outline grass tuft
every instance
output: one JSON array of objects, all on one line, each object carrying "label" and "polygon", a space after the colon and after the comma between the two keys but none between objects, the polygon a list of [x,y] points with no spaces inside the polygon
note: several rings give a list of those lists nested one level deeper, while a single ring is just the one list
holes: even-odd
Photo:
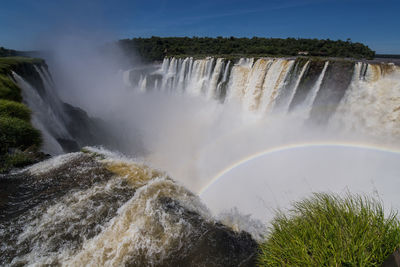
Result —
[{"label": "grass tuft", "polygon": [[7,74],[2,74],[0,71],[0,99],[6,99],[15,101],[20,102],[22,101],[21,90],[12,80]]},{"label": "grass tuft", "polygon": [[366,197],[348,195],[344,197],[320,193],[294,204],[288,215],[279,212],[272,222],[268,238],[260,247],[258,262],[260,266],[380,266],[386,258],[400,246],[400,224],[396,213],[391,212],[385,217],[383,205],[380,201]]},{"label": "grass tuft", "polygon": [[21,103],[20,103],[13,101],[8,100],[0,99],[0,116],[5,116],[18,118],[25,121],[29,122],[30,120],[31,112],[28,107]]},{"label": "grass tuft", "polygon": [[29,122],[22,120],[18,118],[5,116],[0,116],[0,130],[1,154],[6,154],[9,148],[17,148],[23,150],[33,146],[39,147],[42,142],[40,132],[32,126]]},{"label": "grass tuft", "polygon": [[23,167],[37,162],[36,157],[35,159],[35,154],[32,154],[20,151],[16,151],[12,154],[6,154],[2,156],[0,156],[1,161],[0,164],[0,173],[6,172],[15,167]]}]

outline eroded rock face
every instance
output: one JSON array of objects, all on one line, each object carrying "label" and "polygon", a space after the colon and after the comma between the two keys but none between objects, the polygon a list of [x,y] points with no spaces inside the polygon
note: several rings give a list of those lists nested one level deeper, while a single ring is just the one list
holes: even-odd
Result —
[{"label": "eroded rock face", "polygon": [[67,154],[44,161],[18,172],[0,176],[0,238],[2,242],[0,249],[0,265],[18,266],[27,264],[80,266],[85,265],[107,266],[111,265],[144,266],[253,266],[257,245],[248,233],[236,232],[213,219],[196,195],[176,183],[162,172],[156,171],[142,164],[124,159],[113,158],[109,153],[105,155],[88,151]]},{"label": "eroded rock face", "polygon": [[47,70],[48,70],[48,67],[44,60],[38,59],[36,60],[38,61],[33,64],[32,63],[22,62],[18,64],[11,66],[11,70],[17,73],[26,79],[26,81],[36,88],[39,94],[44,95],[46,90],[45,87],[44,83],[38,72],[36,71],[35,67],[37,68],[41,68],[41,67]]}]

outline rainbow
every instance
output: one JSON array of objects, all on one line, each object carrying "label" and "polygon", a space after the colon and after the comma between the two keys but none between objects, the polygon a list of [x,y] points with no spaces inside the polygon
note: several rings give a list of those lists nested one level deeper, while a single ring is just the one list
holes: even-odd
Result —
[{"label": "rainbow", "polygon": [[288,144],[281,146],[273,147],[268,149],[248,156],[230,165],[218,173],[199,191],[198,195],[200,196],[206,192],[209,188],[225,175],[241,165],[249,162],[255,159],[275,153],[282,152],[290,150],[294,150],[308,148],[330,147],[341,148],[352,148],[369,150],[379,152],[391,153],[396,154],[400,154],[400,149],[395,149],[393,148],[375,144],[352,143],[342,142],[309,142],[307,143],[296,143]]}]

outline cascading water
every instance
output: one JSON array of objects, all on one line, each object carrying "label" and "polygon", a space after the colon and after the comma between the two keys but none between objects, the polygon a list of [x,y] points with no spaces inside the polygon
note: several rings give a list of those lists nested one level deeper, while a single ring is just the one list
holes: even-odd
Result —
[{"label": "cascading water", "polygon": [[12,73],[15,80],[22,90],[22,95],[25,102],[32,111],[32,124],[41,131],[43,135],[43,145],[42,150],[46,153],[55,155],[63,153],[63,150],[57,139],[70,139],[72,138],[65,127],[65,124],[60,115],[59,111],[55,111],[53,107],[60,107],[59,99],[52,94],[48,95],[52,90],[49,86],[47,79],[44,76],[41,70],[36,67],[37,71],[45,82],[45,92],[43,92],[43,96],[39,94],[38,90],[32,86],[20,76],[14,72]]},{"label": "cascading water", "polygon": [[290,72],[294,62],[293,60],[288,61],[286,60],[277,60],[272,65],[265,78],[263,89],[263,95],[261,101],[260,107],[262,114],[267,114],[271,110],[274,105],[276,97],[280,94],[285,81],[288,74]]},{"label": "cascading water", "polygon": [[380,138],[388,139],[387,142],[395,141],[400,135],[400,68],[392,64],[386,65],[373,65],[359,62],[355,64],[355,69],[351,83],[344,97],[340,103],[335,114],[330,121],[330,125],[332,129],[343,128],[349,131],[360,131],[374,136]]},{"label": "cascading water", "polygon": [[10,180],[0,179],[0,193],[10,198],[4,203],[0,202],[0,235],[2,242],[0,249],[0,263],[13,266],[28,265],[99,266],[119,266],[123,265],[144,266],[219,266],[238,265],[249,266],[253,265],[256,248],[256,243],[248,234],[231,230],[215,221],[197,196],[175,182],[164,173],[152,169],[140,163],[119,156],[109,151],[87,148],[85,153],[79,152],[58,156],[11,175]]},{"label": "cascading water", "polygon": [[[197,96],[202,95],[209,99],[217,99],[222,102],[236,102],[241,103],[243,109],[260,114],[261,118],[268,117],[270,113],[289,113],[293,111],[301,114],[302,120],[308,120],[313,117],[313,110],[323,113],[327,113],[325,123],[335,113],[337,106],[341,110],[346,109],[342,106],[352,100],[346,100],[353,91],[361,86],[370,87],[379,86],[384,80],[389,83],[395,83],[399,72],[399,67],[391,64],[364,63],[360,62],[356,63],[343,61],[347,65],[354,69],[354,77],[350,79],[351,72],[344,72],[342,77],[337,72],[340,68],[341,61],[331,63],[327,61],[322,62],[318,61],[299,59],[285,59],[263,58],[255,60],[251,58],[242,58],[236,62],[221,58],[216,59],[209,57],[204,59],[182,58],[165,58],[162,64],[152,72],[144,73],[142,77],[135,83],[134,79],[129,81],[129,85],[142,91],[165,90],[173,94],[183,92],[188,95]],[[135,76],[135,69],[124,72],[124,79]],[[332,95],[336,96],[336,100],[324,101]],[[350,83],[349,85],[342,81],[348,79]],[[397,87],[393,85],[390,90]],[[323,110],[329,106],[329,110]]]},{"label": "cascading water", "polygon": [[302,107],[304,116],[305,119],[308,119],[315,100],[318,93],[321,87],[323,79],[325,75],[326,70],[329,64],[329,61],[326,61],[324,65],[323,69],[318,78],[315,84],[311,89],[308,94],[303,104],[303,107]]},{"label": "cascading water", "polygon": [[25,78],[13,71],[11,73],[13,79],[21,89],[23,100],[32,112],[32,125],[41,131],[43,139],[42,151],[51,155],[57,155],[66,152],[74,151],[78,150],[80,146],[97,144],[100,137],[103,133],[103,128],[89,117],[86,112],[69,104],[63,102],[57,94],[55,85],[47,68],[41,65],[32,65],[27,78]]},{"label": "cascading water", "polygon": [[[254,110],[258,109],[263,91],[263,86],[265,79],[265,75],[270,68],[273,64],[273,60],[260,60],[255,63],[254,67],[249,67],[250,71],[248,75],[248,79],[244,82],[242,81],[238,84],[246,84],[245,89],[240,89],[237,91],[242,92],[236,95],[243,95],[244,101],[244,105],[250,110]],[[232,87],[236,88],[240,86],[232,84]]]}]

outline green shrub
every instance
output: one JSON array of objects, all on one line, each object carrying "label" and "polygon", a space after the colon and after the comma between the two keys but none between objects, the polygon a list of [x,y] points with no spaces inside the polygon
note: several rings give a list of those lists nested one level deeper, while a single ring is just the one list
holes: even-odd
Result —
[{"label": "green shrub", "polygon": [[6,99],[14,101],[20,102],[22,101],[21,90],[7,75],[3,74],[0,73],[0,99]]},{"label": "green shrub", "polygon": [[10,170],[11,168],[16,167],[23,167],[34,163],[37,162],[32,154],[26,153],[27,152],[16,151],[15,153],[11,154],[6,154],[1,157],[0,155],[1,162],[0,160],[0,173],[6,172]]},{"label": "green shrub", "polygon": [[321,194],[315,194],[311,198],[295,203],[293,208],[286,217],[281,211],[273,221],[268,238],[260,247],[258,262],[260,266],[380,266],[385,259],[399,247],[400,241],[400,225],[395,213],[391,212],[386,218],[384,214],[384,209],[381,202],[365,197],[349,195],[343,198],[335,195]]},{"label": "green shrub", "polygon": [[32,126],[29,122],[17,118],[5,116],[0,116],[0,137],[1,149],[0,154],[6,153],[9,148],[18,148],[22,150],[32,146],[40,146],[41,140],[40,132],[34,128]]},{"label": "green shrub", "polygon": [[31,111],[24,104],[13,101],[6,100],[2,99],[0,99],[0,116],[2,116],[15,117],[29,122],[30,120]]}]

